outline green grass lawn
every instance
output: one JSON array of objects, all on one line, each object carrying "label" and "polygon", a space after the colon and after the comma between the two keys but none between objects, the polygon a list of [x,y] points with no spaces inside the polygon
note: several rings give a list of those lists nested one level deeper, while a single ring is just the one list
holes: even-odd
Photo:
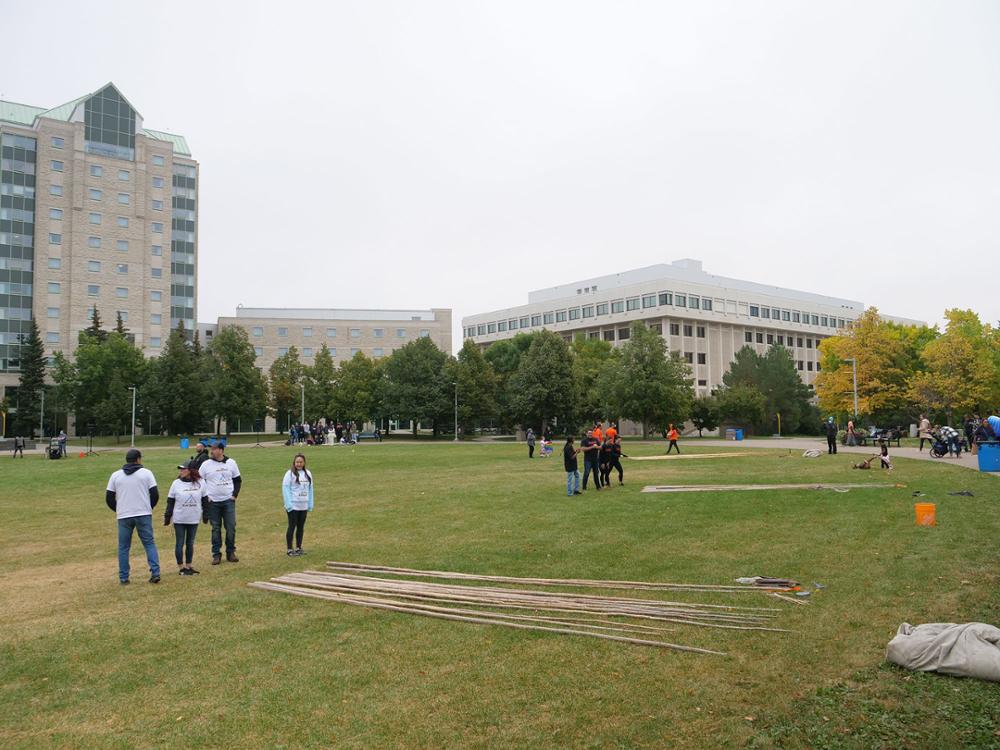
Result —
[{"label": "green grass lawn", "polygon": [[[1000,707],[996,685],[900,670],[884,664],[883,649],[901,622],[996,620],[1000,597],[996,540],[1000,531],[998,479],[937,462],[897,460],[894,475],[850,470],[851,456],[806,459],[784,450],[726,459],[625,462],[627,486],[567,499],[561,459],[528,459],[521,444],[388,444],[309,449],[317,483],[316,506],[306,525],[307,558],[286,558],[279,484],[295,450],[233,448],[245,480],[239,503],[238,564],[209,565],[209,526],[200,527],[195,562],[202,575],[184,579],[174,572],[172,530],[156,525],[164,582],[150,586],[140,543],[133,543],[133,585],[118,587],[115,522],[103,499],[107,476],[122,463],[116,453],[63,461],[4,459],[0,509],[0,744],[3,748],[260,747],[700,747],[935,748],[1000,746]],[[782,607],[778,624],[795,633],[741,633],[676,626],[668,640],[726,651],[725,657],[684,654],[589,639],[438,621],[249,589],[247,582],[313,567],[329,559],[497,574],[725,583],[740,575],[764,574],[826,584],[805,607],[747,594],[712,601]],[[869,490],[640,494],[644,483],[903,482],[907,487]],[[151,450],[147,462],[165,492],[185,451]],[[939,526],[925,529],[914,525],[912,490],[937,503]],[[662,446],[626,445],[632,456],[662,451]],[[973,498],[948,496],[946,492],[971,489]],[[675,594],[670,598],[704,601],[698,594]]]}]

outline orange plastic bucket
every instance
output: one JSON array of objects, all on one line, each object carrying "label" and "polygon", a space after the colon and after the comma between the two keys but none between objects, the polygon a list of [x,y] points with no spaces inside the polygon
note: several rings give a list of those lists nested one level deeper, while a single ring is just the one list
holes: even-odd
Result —
[{"label": "orange plastic bucket", "polygon": [[920,526],[936,526],[936,506],[932,503],[917,503],[915,506],[916,524]]}]

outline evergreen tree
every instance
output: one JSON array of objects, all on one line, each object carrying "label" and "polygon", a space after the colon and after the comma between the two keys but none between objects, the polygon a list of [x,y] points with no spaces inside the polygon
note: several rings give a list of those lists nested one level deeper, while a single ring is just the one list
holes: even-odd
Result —
[{"label": "evergreen tree", "polygon": [[150,372],[143,400],[151,415],[171,434],[192,435],[203,427],[208,417],[206,413],[206,394],[195,355],[182,324],[171,333],[159,357],[149,363]]},{"label": "evergreen tree", "polygon": [[226,434],[230,434],[240,421],[245,421],[248,428],[267,411],[267,389],[265,379],[255,365],[256,355],[246,331],[238,326],[229,326],[219,330],[208,349],[208,355],[204,366],[208,374],[208,402],[216,421],[216,429],[220,429],[222,420],[226,420]]},{"label": "evergreen tree", "polygon": [[44,348],[36,321],[31,319],[29,329],[29,333],[21,335],[20,358],[20,372],[16,406],[17,411],[14,423],[15,432],[24,436],[32,436],[39,425],[41,401],[46,367]]},{"label": "evergreen tree", "polygon": [[82,331],[80,335],[85,335],[102,342],[107,339],[108,333],[102,329],[103,322],[95,302],[92,309],[92,317],[90,326]]},{"label": "evergreen tree", "polygon": [[125,327],[121,311],[116,311],[116,321],[115,332],[123,336],[124,336],[128,333],[128,329]]}]

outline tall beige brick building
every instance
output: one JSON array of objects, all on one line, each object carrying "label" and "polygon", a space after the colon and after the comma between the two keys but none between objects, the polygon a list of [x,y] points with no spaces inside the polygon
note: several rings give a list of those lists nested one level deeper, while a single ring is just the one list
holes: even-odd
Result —
[{"label": "tall beige brick building", "polygon": [[171,329],[182,323],[191,330],[196,320],[198,166],[182,136],[146,129],[141,115],[113,84],[51,109],[0,100],[0,363],[0,394],[14,395],[18,381],[20,340],[35,317],[48,354],[74,351],[80,331],[88,327],[95,304],[107,328],[113,327],[117,312],[146,356],[157,356]]}]

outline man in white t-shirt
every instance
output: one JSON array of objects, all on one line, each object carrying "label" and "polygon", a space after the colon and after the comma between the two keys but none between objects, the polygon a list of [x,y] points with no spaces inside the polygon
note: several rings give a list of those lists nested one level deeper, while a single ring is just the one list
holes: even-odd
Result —
[{"label": "man in white t-shirt", "polygon": [[140,451],[133,448],[127,452],[125,465],[110,476],[106,492],[106,503],[110,509],[116,512],[118,528],[118,552],[120,585],[127,585],[130,581],[130,568],[129,557],[134,529],[145,549],[151,575],[149,583],[160,583],[160,567],[153,533],[152,508],[156,506],[160,496],[153,473],[142,466]]},{"label": "man in white t-shirt", "polygon": [[201,465],[200,472],[206,487],[209,500],[208,517],[211,523],[212,565],[221,564],[222,527],[225,527],[226,560],[234,563],[240,561],[235,552],[236,514],[236,500],[241,488],[241,478],[239,469],[235,461],[224,454],[224,445],[220,440],[211,445],[211,458]]}]

